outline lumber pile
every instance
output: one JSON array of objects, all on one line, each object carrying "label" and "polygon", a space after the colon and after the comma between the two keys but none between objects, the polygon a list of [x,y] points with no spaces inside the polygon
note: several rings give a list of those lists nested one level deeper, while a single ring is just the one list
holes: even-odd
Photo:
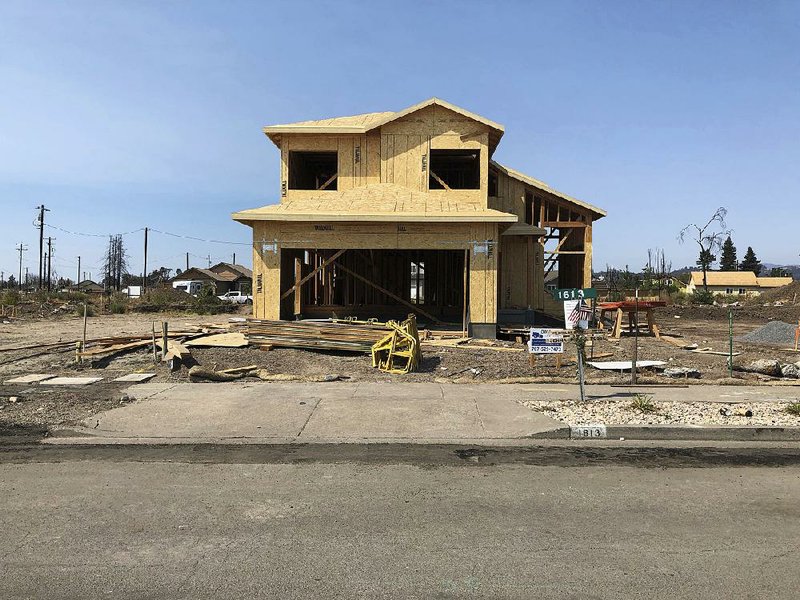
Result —
[{"label": "lumber pile", "polygon": [[407,373],[417,368],[421,359],[420,339],[415,316],[410,314],[402,323],[391,321],[387,322],[346,320],[306,321],[276,321],[256,319],[248,319],[245,334],[249,344],[264,349],[276,347],[341,351],[371,354],[374,367],[389,373]]},{"label": "lumber pile", "polygon": [[374,322],[288,321],[275,321],[255,319],[248,319],[246,334],[249,344],[260,347],[278,347],[344,351],[362,353],[370,353],[373,345],[382,339],[387,333],[386,324]]}]

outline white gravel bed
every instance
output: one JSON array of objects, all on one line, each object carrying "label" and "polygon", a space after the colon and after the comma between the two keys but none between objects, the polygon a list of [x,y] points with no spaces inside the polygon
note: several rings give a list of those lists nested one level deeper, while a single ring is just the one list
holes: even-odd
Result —
[{"label": "white gravel bed", "polygon": [[[745,402],[739,403],[717,402],[686,402],[654,401],[656,412],[644,413],[630,407],[633,397],[620,400],[590,400],[583,402],[570,400],[552,401],[521,401],[522,405],[572,426],[595,424],[618,425],[700,425],[771,426],[800,426],[800,417],[785,412],[785,407],[790,403],[774,402]],[[721,409],[731,412],[728,416],[721,414]],[[752,411],[752,417],[744,416],[747,410]]]}]

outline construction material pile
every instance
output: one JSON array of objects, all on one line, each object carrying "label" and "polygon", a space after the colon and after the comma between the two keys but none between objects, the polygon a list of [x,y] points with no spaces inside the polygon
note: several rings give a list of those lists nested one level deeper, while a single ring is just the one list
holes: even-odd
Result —
[{"label": "construction material pile", "polygon": [[372,354],[374,366],[386,372],[407,373],[417,368],[421,355],[419,337],[415,317],[411,314],[403,323],[347,320],[303,321],[277,321],[254,319],[247,319],[246,334],[249,344],[267,350],[276,347],[342,351]]},{"label": "construction material pile", "polygon": [[771,321],[766,324],[742,336],[741,340],[746,342],[769,345],[777,345],[788,346],[795,343],[798,328],[800,324],[791,324],[779,321]]}]

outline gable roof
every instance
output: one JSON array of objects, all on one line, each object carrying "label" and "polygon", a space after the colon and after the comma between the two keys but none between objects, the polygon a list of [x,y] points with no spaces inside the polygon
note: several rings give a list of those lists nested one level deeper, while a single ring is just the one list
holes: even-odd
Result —
[{"label": "gable roof", "polygon": [[757,277],[759,287],[766,288],[775,288],[780,287],[791,284],[794,280],[793,277],[774,277],[767,276],[763,277]]},{"label": "gable roof", "polygon": [[267,126],[263,128],[263,132],[277,145],[277,139],[280,133],[319,133],[362,134],[427,107],[437,105],[487,126],[490,130],[490,147],[493,152],[504,132],[504,127],[500,124],[436,97],[429,99],[399,111],[365,113],[357,115],[305,121]]},{"label": "gable roof", "polygon": [[600,208],[580,200],[558,191],[543,182],[497,162],[492,159],[489,164],[508,176],[530,186],[555,196],[590,211],[593,215],[594,220],[607,216],[607,212]]},{"label": "gable roof", "polygon": [[227,281],[227,279],[211,270],[197,267],[190,267],[190,268],[175,276],[169,281],[179,281],[199,279],[209,279],[215,281]]},{"label": "gable roof", "polygon": [[246,267],[237,264],[224,262],[220,262],[209,269],[223,277],[228,277],[227,273],[220,273],[220,270],[225,269],[238,273],[237,279],[241,277],[252,278],[252,271]]},{"label": "gable roof", "polygon": [[393,183],[374,183],[348,190],[323,192],[314,197],[288,200],[272,205],[237,212],[232,215],[233,220],[245,223],[262,220],[279,221],[306,221],[329,222],[341,221],[362,222],[500,222],[515,223],[519,219],[516,215],[486,208],[479,201],[466,201],[462,198],[448,198],[444,195],[417,191]]},{"label": "gable roof", "polygon": [[[709,286],[726,286],[730,287],[743,286],[758,287],[758,281],[755,274],[751,271],[707,271],[707,282]],[[697,287],[703,285],[703,273],[700,271],[691,271],[691,282]]]}]

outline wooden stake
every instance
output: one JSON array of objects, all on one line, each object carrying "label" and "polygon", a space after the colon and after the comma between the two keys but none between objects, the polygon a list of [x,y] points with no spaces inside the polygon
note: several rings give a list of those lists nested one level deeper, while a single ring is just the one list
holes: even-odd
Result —
[{"label": "wooden stake", "polygon": [[166,356],[168,349],[168,322],[162,322],[162,332],[163,338],[162,353],[162,357]]},{"label": "wooden stake", "polygon": [[462,328],[464,337],[467,337],[468,333],[468,290],[469,264],[469,249],[467,248],[464,252],[464,267],[463,290],[463,307]]},{"label": "wooden stake", "polygon": [[87,304],[85,301],[84,305],[83,324],[83,332],[81,346],[81,352],[85,351],[87,331],[87,315],[88,311]]},{"label": "wooden stake", "polygon": [[294,273],[295,277],[294,294],[294,315],[297,316],[301,315],[302,299],[301,294],[302,288],[300,283],[302,279],[302,262],[300,258],[296,256],[294,263]]},{"label": "wooden stake", "polygon": [[156,338],[155,321],[152,321],[152,346],[154,363],[158,363],[157,348],[156,342]]}]

